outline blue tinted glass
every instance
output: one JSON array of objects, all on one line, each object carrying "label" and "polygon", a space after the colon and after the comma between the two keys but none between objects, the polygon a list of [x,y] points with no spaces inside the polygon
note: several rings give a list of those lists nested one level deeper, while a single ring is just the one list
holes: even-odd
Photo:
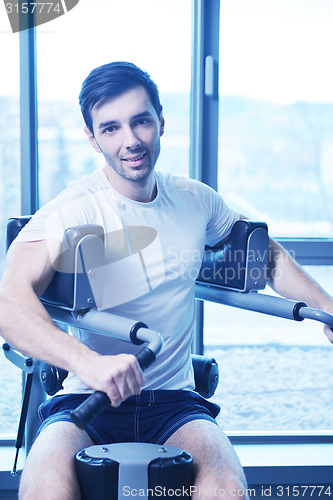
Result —
[{"label": "blue tinted glass", "polygon": [[[1,235],[0,256],[0,273],[2,274],[6,250],[5,243],[6,223],[9,217],[20,216],[20,112],[19,89],[19,35],[12,33],[8,19],[4,15],[0,15],[0,47],[2,71],[0,81],[0,211],[0,231]],[[21,371],[5,359],[1,347],[4,340],[0,337],[0,436],[15,434],[18,423],[22,392],[21,379]]]},{"label": "blue tinted glass", "polygon": [[146,70],[159,87],[166,123],[166,130],[161,142],[162,146],[161,154],[157,164],[157,169],[188,176],[189,172],[189,114],[191,58],[191,0],[182,1],[128,0],[97,0],[92,3],[88,0],[80,0],[79,4],[65,15],[37,29],[39,121],[40,180],[41,205],[51,199],[63,189],[69,181],[104,166],[103,156],[97,154],[90,145],[83,130],[83,122],[78,104],[78,96],[82,82],[93,68],[112,61],[123,60],[132,62]]}]

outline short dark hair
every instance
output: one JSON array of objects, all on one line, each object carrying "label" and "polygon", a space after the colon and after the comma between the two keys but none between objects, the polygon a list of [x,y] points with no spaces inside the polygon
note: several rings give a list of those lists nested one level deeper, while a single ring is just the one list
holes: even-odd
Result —
[{"label": "short dark hair", "polygon": [[158,88],[151,78],[149,74],[132,63],[119,61],[103,65],[92,70],[82,85],[79,97],[79,102],[81,110],[85,123],[89,130],[93,133],[93,128],[91,112],[94,105],[98,102],[117,97],[125,92],[134,88],[140,85],[146,89],[152,104],[159,118],[162,110]]}]

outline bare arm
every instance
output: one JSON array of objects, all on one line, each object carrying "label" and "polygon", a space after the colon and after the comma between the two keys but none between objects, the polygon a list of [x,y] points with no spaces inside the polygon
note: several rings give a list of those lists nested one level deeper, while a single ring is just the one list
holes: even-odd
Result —
[{"label": "bare arm", "polygon": [[67,334],[55,326],[39,299],[53,277],[52,259],[60,252],[60,243],[55,240],[43,241],[13,244],[10,248],[7,257],[4,273],[0,285],[0,334],[14,347],[25,354],[73,372],[90,388],[106,392],[115,406],[132,394],[138,393],[144,382],[142,373],[134,356],[129,355],[107,356],[102,356],[91,350],[77,339]]},{"label": "bare arm", "polygon": [[[305,271],[288,253],[284,248],[273,239],[269,237],[269,256],[267,278],[267,284],[280,295],[286,298],[303,302],[309,307],[322,310],[333,315],[333,298],[310,276]],[[330,342],[333,343],[333,332],[328,326],[324,326],[324,331]],[[249,219],[245,215],[240,215],[240,219]]]},{"label": "bare arm", "polygon": [[[308,275],[302,267],[298,265],[284,249],[274,240],[270,238],[270,243],[268,277],[268,284],[279,294],[290,299],[302,301],[309,307],[323,310],[333,315],[333,299],[313,278]],[[328,326],[324,326],[324,331],[331,343],[333,343],[333,332]]]}]

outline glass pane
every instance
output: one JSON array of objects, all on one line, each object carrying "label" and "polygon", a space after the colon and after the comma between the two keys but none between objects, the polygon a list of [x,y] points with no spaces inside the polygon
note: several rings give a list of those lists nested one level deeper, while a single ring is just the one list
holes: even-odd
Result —
[{"label": "glass pane", "polygon": [[333,4],[328,0],[249,0],[226,0],[221,3],[220,78],[219,189],[229,204],[250,217],[264,220],[268,223],[271,235],[278,236],[333,237],[333,207],[331,194],[333,185],[333,74],[330,63],[333,43]]},{"label": "glass pane", "polygon": [[[333,39],[333,4],[326,0],[226,0],[221,2],[220,65],[219,190],[230,206],[253,219],[267,221],[271,236],[300,237],[333,237],[332,187],[333,145],[333,75],[329,64]],[[299,323],[205,302],[205,352],[215,357],[220,363],[221,381],[214,399],[223,407],[218,421],[225,430],[261,430],[330,429],[332,417],[330,380],[332,375],[332,348],[318,323],[307,321]],[[332,292],[332,268],[323,267],[310,269],[328,291]]]},{"label": "glass pane", "polygon": [[191,45],[191,0],[178,1],[172,0],[157,2],[153,0],[95,0],[92,7],[91,0],[80,0],[79,4],[65,15],[37,29],[40,168],[40,201],[41,205],[56,195],[73,179],[104,166],[102,155],[97,155],[88,142],[83,129],[83,121],[78,104],[78,96],[82,82],[93,68],[112,61],[125,60],[132,62],[148,71],[159,87],[166,121],[166,132],[162,139],[162,149],[157,169],[188,176],[189,169],[189,120]]},{"label": "glass pane", "polygon": [[[332,426],[333,411],[332,406],[333,389],[330,382],[333,375],[333,354],[332,347],[322,330],[321,323],[309,320],[298,322],[282,319],[211,303],[205,302],[205,354],[215,357],[219,364],[220,374],[220,384],[212,400],[221,405],[222,410],[218,420],[224,430],[330,430]],[[333,293],[333,267],[321,266],[305,268],[329,293]],[[268,288],[265,293],[274,294]]]},{"label": "glass pane", "polygon": [[[2,71],[0,81],[0,176],[1,180],[0,187],[0,230],[1,234],[0,257],[0,273],[2,274],[6,250],[5,245],[6,222],[9,217],[20,216],[20,114],[19,91],[19,35],[12,33],[8,19],[4,14],[0,18],[0,47]],[[4,339],[0,338],[0,435],[14,434],[17,429],[21,399],[21,371],[5,359],[1,347]]]}]

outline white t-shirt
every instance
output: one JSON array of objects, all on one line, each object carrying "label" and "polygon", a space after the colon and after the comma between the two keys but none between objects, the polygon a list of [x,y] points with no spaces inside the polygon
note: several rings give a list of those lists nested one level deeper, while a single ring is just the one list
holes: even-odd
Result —
[{"label": "white t-shirt", "polygon": [[[164,347],[153,364],[145,371],[146,389],[194,389],[194,380],[190,351],[195,313],[195,280],[200,268],[205,244],[213,246],[229,234],[239,215],[227,207],[221,196],[208,186],[192,179],[156,172],[157,196],[153,201],[146,203],[137,202],[126,198],[112,188],[102,169],[73,182],[57,197],[38,211],[17,237],[16,242],[33,241],[50,238],[62,240],[65,229],[76,225],[97,224],[103,227],[106,237],[106,263],[103,268],[104,286],[104,301],[101,309],[146,323],[148,327],[159,332],[164,337]],[[92,349],[102,354],[135,353],[142,348],[119,340],[73,328],[71,333]],[[69,374],[62,392],[84,392],[90,390],[73,374]]]}]

